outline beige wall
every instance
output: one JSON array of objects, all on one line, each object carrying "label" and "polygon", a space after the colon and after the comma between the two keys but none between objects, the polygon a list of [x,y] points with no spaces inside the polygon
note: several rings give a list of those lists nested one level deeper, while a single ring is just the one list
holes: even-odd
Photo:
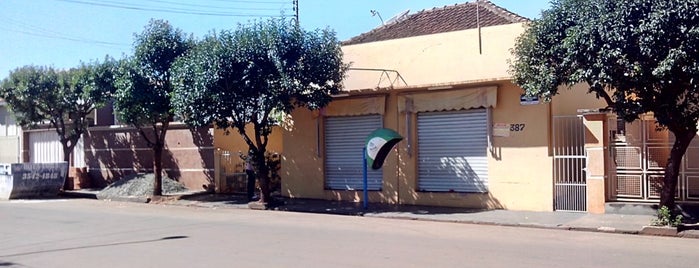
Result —
[{"label": "beige wall", "polygon": [[571,87],[565,86],[560,86],[558,92],[559,94],[553,97],[552,102],[552,113],[554,116],[573,115],[581,115],[578,111],[580,109],[596,109],[605,108],[607,105],[603,99],[596,98],[594,93],[588,93],[588,88],[587,84],[581,83]]},{"label": "beige wall", "polygon": [[[240,152],[245,153],[249,149],[243,138],[238,132],[237,129],[231,128],[227,129],[230,134],[226,135],[224,129],[214,128],[214,145],[217,149],[234,152]],[[283,152],[282,137],[282,133],[283,129],[280,127],[274,127],[269,137],[267,148],[267,152]],[[252,125],[247,125],[246,129],[247,135],[254,140],[254,130]]]},{"label": "beige wall", "polygon": [[[383,184],[382,191],[370,192],[370,201],[374,202],[482,208],[503,208],[517,210],[531,210],[544,211],[552,209],[552,161],[548,153],[549,105],[545,104],[524,106],[519,103],[520,89],[508,82],[501,82],[496,84],[487,84],[498,86],[497,106],[492,109],[491,123],[516,124],[525,124],[524,131],[510,133],[509,137],[492,137],[492,146],[488,147],[489,183],[489,192],[484,194],[421,192],[416,191],[417,186],[416,151],[408,154],[408,141],[401,141],[387,159],[383,169]],[[336,200],[361,201],[361,192],[324,190],[322,139],[317,133],[322,133],[322,115],[303,109],[299,109],[292,114],[294,125],[291,131],[283,132],[284,156],[282,192],[285,196],[300,198],[316,198]],[[412,127],[407,129],[406,114],[398,111],[399,96],[403,94],[421,92],[425,94],[437,93],[424,90],[410,92],[397,90],[387,95],[384,117],[384,127],[395,129],[405,137],[412,136],[412,149],[417,150],[415,114],[407,113]],[[331,105],[340,105],[352,103],[351,99],[338,99]],[[454,90],[467,90],[485,85],[466,85]]]},{"label": "beige wall", "polygon": [[[398,71],[409,87],[468,81],[492,80],[509,77],[507,60],[511,55],[509,49],[514,46],[515,38],[524,30],[523,23],[486,27],[481,29],[482,53],[479,53],[478,30],[474,29],[436,34],[353,45],[343,47],[344,61],[351,64],[351,68],[364,68],[389,69]],[[350,70],[344,82],[346,90],[369,89],[380,87],[390,87],[395,78],[395,74],[391,73],[382,74],[381,72]],[[407,86],[400,82],[392,85],[396,87]]]},{"label": "beige wall", "polygon": [[19,136],[0,136],[0,148],[2,148],[0,151],[0,163],[19,163]]},{"label": "beige wall", "polygon": [[[524,29],[523,23],[482,28],[482,54],[479,50],[477,29],[453,32],[353,45],[343,47],[345,62],[350,63],[352,68],[384,69],[397,71],[401,77],[397,78],[396,73],[350,70],[344,84],[349,96],[335,99],[328,110],[360,113],[369,109],[359,107],[357,98],[367,99],[385,95],[384,126],[396,130],[405,137],[412,137],[412,153],[408,153],[407,141],[401,141],[387,159],[383,169],[383,191],[370,192],[370,201],[374,202],[482,208],[501,208],[515,210],[549,211],[553,209],[553,170],[550,150],[551,116],[556,115],[577,115],[579,109],[599,109],[607,105],[588,93],[584,85],[576,85],[570,90],[564,86],[552,102],[533,105],[520,105],[521,89],[509,82],[508,59],[516,38]],[[406,94],[421,93],[437,96],[439,92],[460,91],[497,85],[497,104],[491,109],[489,118],[490,144],[488,150],[488,192],[483,194],[422,192],[417,191],[416,135],[416,114],[400,112],[398,105]],[[292,113],[294,125],[289,131],[285,131],[282,138],[284,144],[282,193],[288,197],[360,201],[362,193],[357,191],[333,191],[324,189],[322,115],[301,108]],[[493,133],[493,123],[506,128],[512,124],[524,125],[524,130]],[[410,120],[410,129],[405,121]],[[433,92],[428,89],[442,89]]]}]

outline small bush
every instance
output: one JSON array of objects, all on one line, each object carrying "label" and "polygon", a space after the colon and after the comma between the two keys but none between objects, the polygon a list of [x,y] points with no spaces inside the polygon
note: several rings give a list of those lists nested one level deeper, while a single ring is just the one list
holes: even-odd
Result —
[{"label": "small bush", "polygon": [[666,206],[662,206],[658,211],[657,214],[657,218],[653,220],[652,225],[655,226],[661,226],[676,227],[682,223],[683,216],[681,215],[677,215],[673,216],[673,212],[668,208]]}]

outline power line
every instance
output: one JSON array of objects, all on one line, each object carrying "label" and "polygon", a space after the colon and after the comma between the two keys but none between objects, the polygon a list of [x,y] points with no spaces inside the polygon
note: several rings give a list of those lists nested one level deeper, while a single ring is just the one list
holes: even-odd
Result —
[{"label": "power line", "polygon": [[[195,4],[175,2],[174,1],[156,0],[146,0],[144,1],[157,3],[168,4],[178,6],[183,6],[201,8],[211,8],[219,10],[221,9],[238,10],[278,10],[278,8],[258,8],[236,7],[221,6],[207,5]],[[229,2],[237,2],[251,4],[288,4],[288,2],[270,1],[271,2],[257,1],[226,1]]]},{"label": "power line", "polygon": [[[138,11],[145,11],[158,12],[173,13],[191,15],[213,16],[230,17],[277,17],[281,15],[243,13],[215,12],[211,11],[195,10],[176,8],[155,8],[151,7],[130,5],[118,2],[105,1],[97,2],[93,2],[81,0],[55,0],[64,2],[78,4],[94,6],[106,7],[124,9]],[[281,8],[280,11],[285,10]]]},{"label": "power line", "polygon": [[4,22],[5,25],[13,26],[19,29],[12,29],[0,26],[0,29],[7,31],[28,35],[52,39],[57,39],[85,43],[114,47],[126,47],[130,46],[129,44],[104,41],[73,36],[62,33],[55,32],[44,28],[24,23],[20,21],[5,17],[0,17],[0,21]]},{"label": "power line", "polygon": [[0,26],[0,29],[11,32],[21,33],[22,34],[35,36],[45,38],[53,39],[57,39],[76,42],[92,44],[104,46],[113,47],[125,48],[129,45],[125,44],[115,43],[103,41],[86,39],[75,38],[64,36],[53,35],[49,35],[20,30],[16,30],[7,28]]}]

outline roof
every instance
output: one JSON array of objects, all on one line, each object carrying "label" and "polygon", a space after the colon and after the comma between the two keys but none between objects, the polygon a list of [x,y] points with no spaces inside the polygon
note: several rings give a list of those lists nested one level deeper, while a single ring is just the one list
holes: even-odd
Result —
[{"label": "roof", "polygon": [[414,14],[410,14],[391,23],[384,25],[343,42],[343,45],[350,45],[380,41],[418,36],[471,29],[475,29],[479,26],[484,27],[526,22],[528,19],[516,14],[485,0],[477,0],[474,2],[469,2],[425,10],[420,11]]}]

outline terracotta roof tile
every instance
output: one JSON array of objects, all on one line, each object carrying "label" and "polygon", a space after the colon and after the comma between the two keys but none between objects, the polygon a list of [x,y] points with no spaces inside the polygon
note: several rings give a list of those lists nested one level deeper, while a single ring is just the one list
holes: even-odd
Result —
[{"label": "terracotta roof tile", "polygon": [[425,10],[407,16],[390,24],[384,25],[343,42],[343,45],[349,45],[372,42],[402,38],[470,29],[478,28],[477,12],[480,19],[480,26],[484,27],[524,22],[529,20],[485,0],[476,0],[475,2],[471,2],[447,6]]}]

